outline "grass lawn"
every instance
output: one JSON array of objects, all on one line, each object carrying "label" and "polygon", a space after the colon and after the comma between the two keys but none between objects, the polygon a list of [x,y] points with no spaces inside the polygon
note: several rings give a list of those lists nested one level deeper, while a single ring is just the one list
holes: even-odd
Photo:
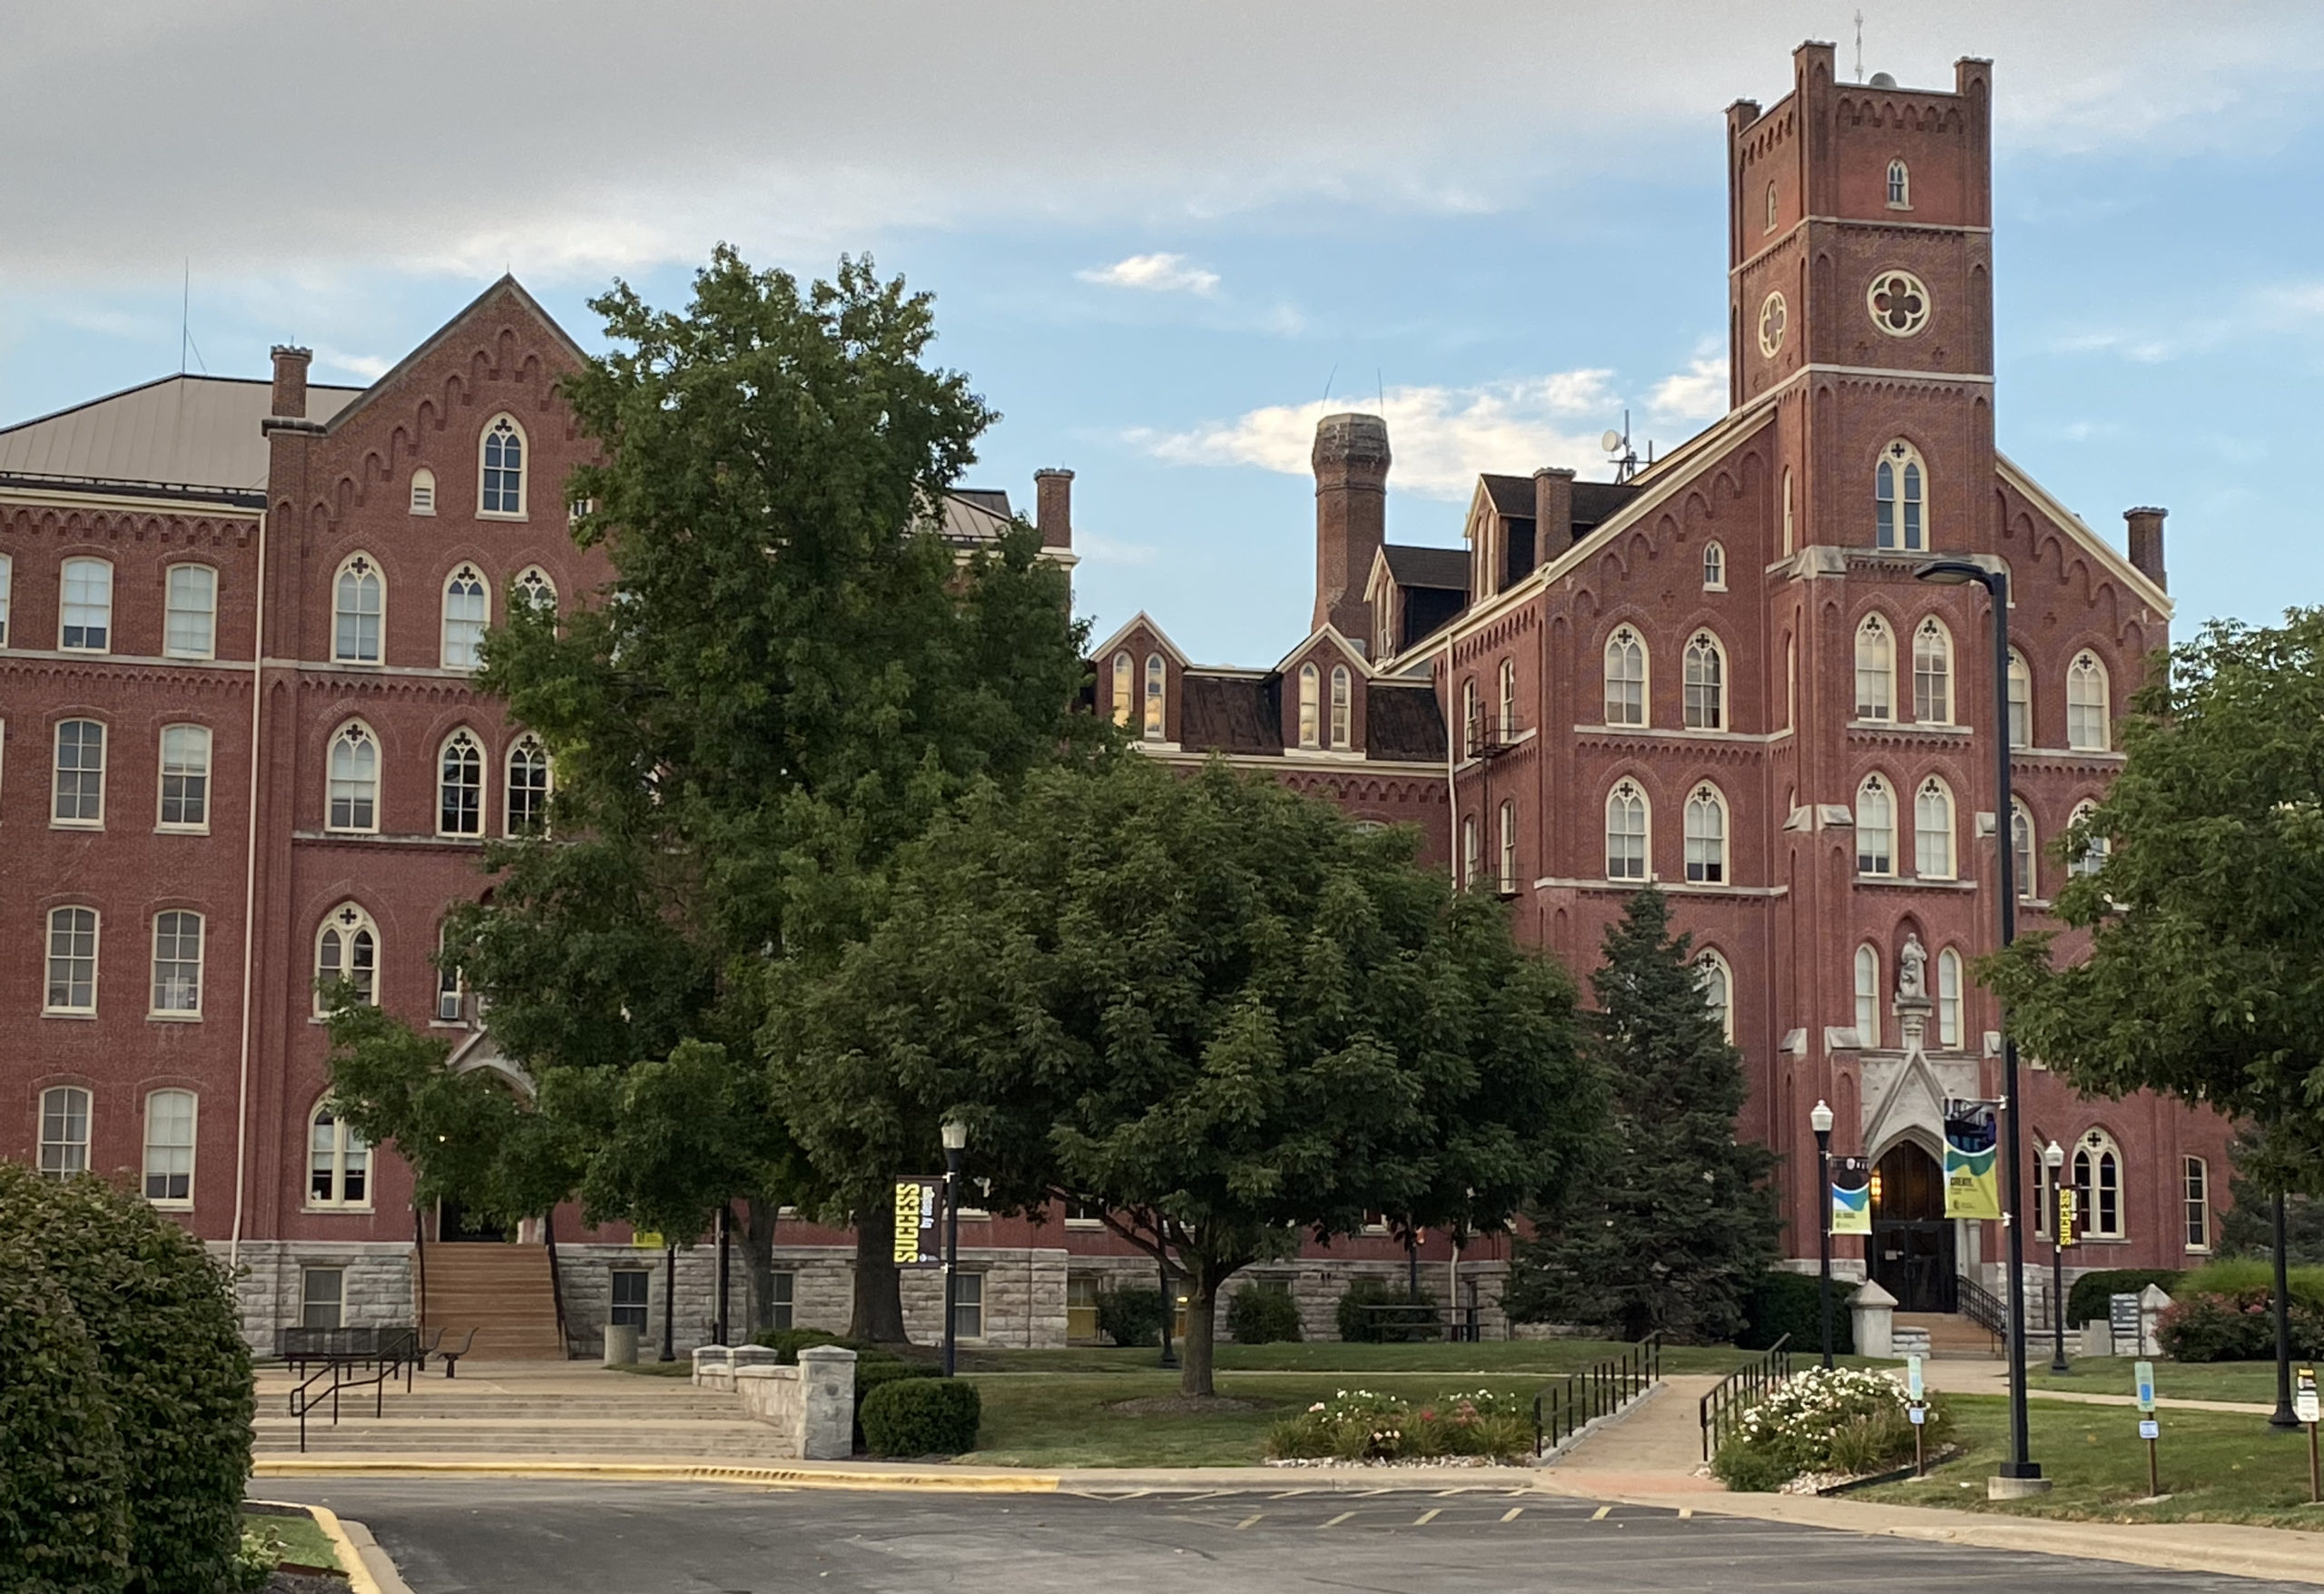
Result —
[{"label": "grass lawn", "polygon": [[[2160,1397],[2273,1403],[2275,1397],[2275,1368],[2272,1361],[2188,1364],[2159,1361],[2156,1365],[2157,1393]],[[2052,1374],[2046,1360],[2036,1360],[2029,1369],[2029,1383],[2035,1388],[2127,1395],[2136,1394],[2134,1359],[2124,1357],[2074,1358],[2069,1375]]]},{"label": "grass lawn", "polygon": [[271,1530],[281,1547],[279,1557],[281,1561],[331,1569],[342,1569],[333,1544],[310,1516],[303,1512],[288,1515],[247,1511],[243,1512],[244,1528],[261,1532]]},{"label": "grass lawn", "polygon": [[2051,1493],[2023,1501],[1995,1502],[1984,1499],[1985,1481],[2007,1450],[2007,1406],[2002,1397],[1953,1397],[1960,1440],[1970,1446],[1966,1456],[1933,1471],[1929,1479],[1861,1491],[1852,1498],[2073,1520],[2132,1522],[2214,1521],[2324,1530],[2324,1507],[2308,1505],[2308,1443],[2304,1430],[2287,1434],[2270,1429],[2263,1415],[2161,1411],[2159,1468],[2165,1500],[2140,1504],[2148,1493],[2146,1444],[2138,1439],[2136,1411],[2035,1401],[2029,1407],[2033,1456],[2055,1482]]},{"label": "grass lawn", "polygon": [[[1631,1348],[1617,1343],[1583,1340],[1535,1340],[1453,1343],[1357,1343],[1319,1341],[1259,1345],[1218,1344],[1215,1353],[1218,1372],[1279,1372],[1367,1373],[1470,1372],[1560,1374],[1581,1371],[1600,1361],[1623,1354]],[[1079,1347],[1049,1350],[962,1349],[960,1361],[963,1373],[1148,1373],[1157,1371],[1158,1347]],[[1757,1354],[1724,1346],[1695,1347],[1666,1346],[1660,1365],[1666,1373],[1725,1373]]]}]

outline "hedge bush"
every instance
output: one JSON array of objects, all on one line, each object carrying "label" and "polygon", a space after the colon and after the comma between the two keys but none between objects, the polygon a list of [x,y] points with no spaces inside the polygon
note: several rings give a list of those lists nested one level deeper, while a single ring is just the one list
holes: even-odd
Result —
[{"label": "hedge bush", "polygon": [[1099,1333],[1118,1346],[1133,1347],[1158,1344],[1165,1310],[1162,1292],[1157,1287],[1129,1286],[1100,1291],[1096,1297],[1096,1314]]},{"label": "hedge bush", "polygon": [[934,1379],[943,1377],[940,1368],[920,1363],[907,1362],[898,1359],[864,1361],[860,1358],[856,1367],[853,1402],[853,1443],[858,1449],[867,1448],[867,1439],[862,1422],[862,1412],[865,1402],[872,1391],[884,1384],[902,1380]]},{"label": "hedge bush", "polygon": [[[1441,1339],[1443,1328],[1433,1317],[1434,1299],[1425,1289],[1411,1293],[1404,1285],[1373,1277],[1354,1278],[1335,1306],[1336,1324],[1341,1340],[1352,1343],[1413,1343]],[[1382,1306],[1407,1306],[1429,1309],[1426,1319],[1398,1323],[1389,1314],[1364,1309]]]},{"label": "hedge bush", "polygon": [[22,1235],[0,1236],[0,1590],[7,1594],[45,1594],[61,1589],[111,1594],[124,1589],[129,1570],[124,1462],[109,1404],[102,1392],[95,1350],[78,1315]]},{"label": "hedge bush", "polygon": [[[2272,1292],[2273,1277],[2271,1258],[2260,1257],[2215,1261],[2181,1277],[2181,1289],[2187,1293],[2228,1294],[2251,1290]],[[2305,1303],[2324,1311],[2324,1267],[2297,1264],[2288,1269],[2289,1292],[2294,1304]]]},{"label": "hedge bush", "polygon": [[89,1176],[62,1182],[42,1178],[21,1165],[0,1163],[0,1242],[14,1240],[39,1256],[55,1289],[78,1314],[95,1355],[98,1393],[111,1407],[116,1436],[130,1464],[124,1483],[129,1594],[222,1594],[241,1588],[241,1501],[251,1461],[252,1369],[225,1275],[193,1237],[146,1205]]},{"label": "hedge bush", "polygon": [[980,1401],[975,1385],[959,1379],[938,1378],[893,1379],[873,1389],[862,1403],[862,1418],[867,1447],[873,1455],[884,1457],[952,1456],[975,1449],[980,1418]]},{"label": "hedge bush", "polygon": [[2179,1271],[2165,1269],[2114,1269],[2089,1272],[2077,1278],[2068,1291],[2067,1321],[2069,1326],[2109,1320],[2112,1296],[2117,1294],[2138,1294],[2152,1284],[2174,1295],[2182,1274]]},{"label": "hedge bush", "polygon": [[[2257,1289],[2229,1294],[2189,1291],[2162,1312],[2156,1333],[2164,1353],[2177,1362],[2189,1363],[2271,1360],[2276,1353],[2271,1290]],[[2324,1357],[2324,1310],[2295,1294],[2288,1313],[2291,1354],[2297,1358]]]},{"label": "hedge bush", "polygon": [[[1740,1349],[1768,1350],[1787,1333],[1792,1352],[1821,1352],[1820,1277],[1817,1274],[1771,1269],[1756,1280],[1744,1297],[1744,1320],[1734,1342]],[[1846,1302],[1855,1286],[1836,1278],[1833,1287],[1833,1332],[1835,1354],[1854,1354],[1853,1321]]]},{"label": "hedge bush", "polygon": [[1248,1344],[1296,1342],[1303,1338],[1298,1307],[1288,1290],[1280,1284],[1256,1284],[1241,1290],[1230,1301],[1227,1314],[1228,1330],[1235,1343]]}]

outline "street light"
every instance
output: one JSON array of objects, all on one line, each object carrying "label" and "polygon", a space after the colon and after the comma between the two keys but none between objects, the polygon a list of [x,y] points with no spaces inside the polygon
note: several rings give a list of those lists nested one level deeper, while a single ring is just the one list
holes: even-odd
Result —
[{"label": "street light", "polygon": [[2061,1174],[2067,1157],[2063,1146],[2053,1138],[2043,1150],[2043,1160],[2050,1174],[2049,1186],[2054,1209],[2049,1215],[2053,1227],[2053,1270],[2052,1308],[2053,1322],[2053,1356],[2051,1371],[2063,1375],[2070,1371],[2064,1345],[2065,1299],[2063,1277],[2063,1251],[2066,1239],[2063,1219],[2065,1205]]},{"label": "street light", "polygon": [[946,1223],[945,1248],[942,1264],[944,1316],[942,1361],[944,1376],[954,1376],[957,1365],[957,1286],[959,1236],[958,1220],[961,1160],[968,1136],[967,1125],[954,1117],[941,1124],[940,1136],[947,1164],[945,1212]]},{"label": "street light", "polygon": [[1819,1098],[1809,1117],[1818,1150],[1819,1166],[1818,1206],[1821,1349],[1821,1365],[1826,1371],[1833,1368],[1833,1304],[1832,1297],[1830,1143],[1836,1117],[1827,1102]]},{"label": "street light", "polygon": [[[2017,1051],[2004,1016],[2003,1026],[2003,1104],[2006,1161],[2004,1229],[2007,1238],[2008,1276],[2007,1319],[2011,1448],[2009,1459],[2001,1463],[2000,1478],[2015,1481],[2042,1480],[2041,1467],[2031,1460],[2025,1369],[2024,1200]],[[1921,581],[1945,585],[1981,585],[1988,592],[1993,619],[1993,733],[1996,782],[1994,814],[1998,860],[1999,944],[2005,950],[2014,940],[2016,892],[2012,824],[2014,814],[2008,704],[2008,578],[2006,573],[1963,559],[1938,559],[1920,565],[1914,573]]]}]

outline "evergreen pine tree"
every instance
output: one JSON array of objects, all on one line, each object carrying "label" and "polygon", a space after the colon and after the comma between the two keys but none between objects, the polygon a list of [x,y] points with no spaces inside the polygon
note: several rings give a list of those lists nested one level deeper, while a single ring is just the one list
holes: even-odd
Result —
[{"label": "evergreen pine tree", "polygon": [[1599,1010],[1590,1016],[1590,1041],[1616,1103],[1606,1153],[1593,1182],[1584,1179],[1567,1206],[1517,1248],[1507,1300],[1512,1318],[1578,1324],[1634,1341],[1656,1331],[1678,1341],[1721,1341],[1736,1333],[1750,1286],[1776,1258],[1779,1220],[1768,1180],[1774,1158],[1764,1146],[1738,1144],[1735,1120],[1747,1095],[1741,1058],[1705,999],[1689,935],[1671,935],[1667,899],[1649,888],[1636,894],[1604,940],[1604,962],[1591,979]]}]

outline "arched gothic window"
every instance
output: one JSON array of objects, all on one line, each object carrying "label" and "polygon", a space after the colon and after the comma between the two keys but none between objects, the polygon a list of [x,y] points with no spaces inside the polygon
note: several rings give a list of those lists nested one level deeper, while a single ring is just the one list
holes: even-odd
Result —
[{"label": "arched gothic window", "polygon": [[1160,654],[1148,654],[1146,663],[1143,714],[1143,739],[1151,742],[1165,741],[1166,674],[1165,661]]},{"label": "arched gothic window", "polygon": [[1782,551],[1787,556],[1794,554],[1796,546],[1793,499],[1793,480],[1791,469],[1787,467],[1783,474],[1782,524]]},{"label": "arched gothic window", "polygon": [[1715,730],[1725,728],[1723,651],[1716,637],[1707,630],[1695,634],[1687,645],[1682,660],[1684,683],[1684,722],[1686,728]]},{"label": "arched gothic window", "polygon": [[356,553],[341,564],[334,583],[333,661],[340,663],[379,664],[381,660],[385,584],[377,564],[367,554]]},{"label": "arched gothic window", "polygon": [[1856,869],[1860,875],[1886,876],[1894,872],[1896,817],[1893,792],[1883,777],[1876,773],[1868,775],[1860,785],[1856,802]]},{"label": "arched gothic window", "polygon": [[552,772],[547,753],[538,741],[528,735],[520,737],[509,749],[506,772],[505,833],[511,837],[540,833],[546,829]]},{"label": "arched gothic window", "polygon": [[2013,798],[2012,836],[2014,882],[2015,892],[2020,900],[2032,901],[2039,899],[2038,856],[2034,822],[2030,810],[2022,799]]},{"label": "arched gothic window", "polygon": [[1881,1042],[1879,1011],[1881,959],[1877,950],[1868,942],[1858,946],[1854,959],[1854,995],[1856,1027],[1861,1048],[1876,1049]]},{"label": "arched gothic window", "polygon": [[2093,1127],[2083,1136],[2074,1149],[2072,1168],[2082,1233],[2095,1238],[2123,1238],[2122,1153],[2112,1136],[2102,1129]]},{"label": "arched gothic window", "polygon": [[439,805],[438,833],[446,836],[471,837],[483,835],[484,790],[484,763],[480,745],[473,733],[464,727],[454,732],[442,745],[439,756]]},{"label": "arched gothic window", "polygon": [[1914,817],[1915,852],[1915,872],[1921,879],[1949,880],[1955,877],[1955,802],[1948,786],[1940,778],[1930,776],[1915,794]]},{"label": "arched gothic window", "polygon": [[1352,675],[1347,666],[1342,664],[1334,666],[1330,685],[1330,717],[1329,731],[1331,745],[1344,750],[1352,747]]},{"label": "arched gothic window", "polygon": [[2085,650],[2077,654],[2068,668],[2066,684],[2068,746],[2073,750],[2103,751],[2109,748],[2111,729],[2110,695],[2106,668],[2093,652]]},{"label": "arched gothic window", "polygon": [[1643,882],[1649,879],[1649,810],[1646,795],[1633,780],[1624,779],[1612,787],[1606,802],[1606,831],[1607,879]]},{"label": "arched gothic window", "polygon": [[[2103,835],[2090,834],[2081,846],[2071,852],[2068,872],[2074,876],[2095,875],[2103,865],[2111,851],[2111,841]],[[2096,806],[2093,802],[2085,801],[2076,806],[2070,817],[2069,825],[2080,825],[2093,814]]]},{"label": "arched gothic window", "polygon": [[1315,664],[1309,663],[1301,664],[1298,676],[1298,742],[1302,748],[1315,748],[1319,745],[1320,689],[1320,675]]},{"label": "arched gothic window", "polygon": [[1953,723],[1952,643],[1948,629],[1932,615],[1915,632],[1913,654],[1915,721],[1922,723],[1946,724]]},{"label": "arched gothic window", "polygon": [[369,1146],[361,1133],[330,1111],[327,1105],[319,1104],[310,1121],[308,1205],[320,1207],[363,1208],[369,1206]]},{"label": "arched gothic window", "polygon": [[1703,555],[1704,588],[1712,591],[1724,591],[1726,587],[1726,562],[1723,546],[1714,539],[1706,544]]},{"label": "arched gothic window", "polygon": [[1777,186],[1771,181],[1767,186],[1765,197],[1765,231],[1771,231],[1776,228],[1779,213]]},{"label": "arched gothic window", "polygon": [[512,604],[555,612],[558,604],[558,595],[553,580],[541,566],[530,566],[521,572],[511,585],[510,592]]},{"label": "arched gothic window", "polygon": [[486,517],[521,517],[526,514],[527,482],[525,434],[513,417],[504,413],[488,421],[480,442],[479,514]]},{"label": "arched gothic window", "polygon": [[485,580],[473,565],[462,565],[448,579],[444,594],[441,631],[441,664],[446,669],[472,670],[481,665],[481,645],[489,620],[489,595]]},{"label": "arched gothic window", "polygon": [[2008,724],[2009,743],[2013,747],[2030,747],[2033,743],[2033,695],[2030,668],[2023,654],[2014,648],[2010,650],[2007,679]]},{"label": "arched gothic window", "polygon": [[326,1012],[323,992],[344,982],[352,988],[356,1001],[377,1006],[378,939],[376,928],[366,911],[350,901],[333,910],[324,920],[317,936],[315,963],[316,1012]]},{"label": "arched gothic window", "polygon": [[379,753],[377,743],[369,726],[359,721],[347,723],[334,736],[328,756],[328,796],[327,830],[366,832],[378,831]]},{"label": "arched gothic window", "polygon": [[1909,171],[1905,162],[1899,159],[1891,162],[1887,171],[1886,188],[1886,204],[1889,209],[1910,209]]},{"label": "arched gothic window", "polygon": [[1705,949],[1697,955],[1695,961],[1699,982],[1706,1005],[1718,1023],[1723,1036],[1731,1044],[1736,1037],[1733,979],[1731,969],[1723,956],[1714,950]]},{"label": "arched gothic window", "polygon": [[1645,641],[1632,626],[1618,626],[1606,643],[1604,659],[1606,723],[1611,726],[1645,726],[1648,723],[1648,657]]},{"label": "arched gothic window", "polygon": [[1947,1049],[1957,1049],[1961,1047],[1963,1006],[1962,988],[1963,966],[1958,951],[1949,947],[1941,951],[1936,961],[1935,1002],[1939,1045]]},{"label": "arched gothic window", "polygon": [[1115,724],[1126,728],[1132,723],[1137,703],[1135,661],[1126,649],[1115,654],[1111,662],[1111,686],[1112,715]]},{"label": "arched gothic window", "polygon": [[1855,716],[1858,721],[1886,722],[1894,716],[1894,638],[1886,619],[1877,614],[1868,615],[1858,626],[1856,636],[1856,695]]},{"label": "arched gothic window", "polygon": [[1929,546],[1925,519],[1925,474],[1919,454],[1910,444],[1897,438],[1884,449],[1876,469],[1876,546],[1881,548],[1922,551]]},{"label": "arched gothic window", "polygon": [[1691,883],[1725,883],[1728,877],[1727,851],[1728,813],[1723,796],[1714,783],[1705,782],[1696,787],[1688,799],[1684,813],[1686,879]]}]

